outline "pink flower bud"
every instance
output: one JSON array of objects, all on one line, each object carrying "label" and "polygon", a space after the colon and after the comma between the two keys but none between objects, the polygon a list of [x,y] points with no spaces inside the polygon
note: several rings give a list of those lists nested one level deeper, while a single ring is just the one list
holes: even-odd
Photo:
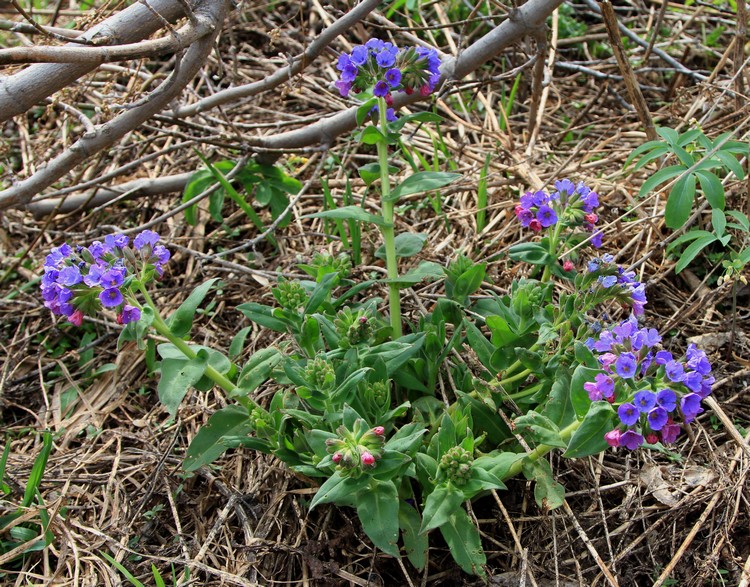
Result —
[{"label": "pink flower bud", "polygon": [[420,89],[420,94],[422,97],[426,97],[430,95],[431,91],[429,85],[425,84]]},{"label": "pink flower bud", "polygon": [[385,432],[385,430],[383,426],[377,426],[372,429],[372,430],[375,434],[379,436],[383,436]]},{"label": "pink flower bud", "polygon": [[657,435],[653,433],[646,435],[646,442],[650,444],[655,444],[659,440]]},{"label": "pink flower bud", "polygon": [[620,443],[620,439],[621,433],[619,429],[615,429],[603,435],[609,446],[614,447],[618,447]]},{"label": "pink flower bud", "polygon": [[566,260],[563,264],[563,270],[567,272],[569,271],[573,271],[575,267],[575,266],[572,261],[568,260]]},{"label": "pink flower bud", "polygon": [[595,224],[598,220],[598,216],[594,213],[589,213],[584,216],[585,221],[591,224]]},{"label": "pink flower bud", "polygon": [[542,230],[542,226],[539,220],[535,218],[531,220],[529,224],[529,228],[533,230],[535,232],[539,232]]},{"label": "pink flower bud", "polygon": [[386,103],[389,106],[387,107],[392,107],[393,105],[393,97],[391,93],[387,93],[384,98]]},{"label": "pink flower bud", "polygon": [[342,460],[342,454],[339,452],[337,452],[332,455],[332,461],[337,464]]},{"label": "pink flower bud", "polygon": [[362,465],[366,467],[370,467],[374,466],[376,459],[370,452],[366,451],[361,454],[361,459]]},{"label": "pink flower bud", "polygon": [[69,322],[77,326],[81,326],[82,324],[84,315],[81,310],[77,310],[71,314],[68,318]]},{"label": "pink flower bud", "polygon": [[411,87],[406,87],[405,86],[404,91],[407,95],[411,95],[414,93],[414,89]]}]

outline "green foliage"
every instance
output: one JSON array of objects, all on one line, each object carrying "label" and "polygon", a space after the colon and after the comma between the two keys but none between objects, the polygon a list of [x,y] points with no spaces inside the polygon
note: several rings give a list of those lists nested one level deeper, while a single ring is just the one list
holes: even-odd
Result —
[{"label": "green foliage", "polygon": [[[0,557],[15,552],[6,563],[6,569],[11,570],[28,558],[30,554],[44,549],[54,542],[54,536],[49,529],[51,518],[40,491],[45,469],[52,447],[52,436],[50,432],[44,432],[42,436],[42,444],[40,452],[34,460],[21,500],[16,505],[3,509],[8,512],[0,516]],[[6,469],[10,446],[9,439],[6,435],[4,448],[0,461],[0,494],[5,504],[12,505],[12,491],[6,480]],[[31,507],[36,508],[37,514],[29,519],[26,514]]]}]

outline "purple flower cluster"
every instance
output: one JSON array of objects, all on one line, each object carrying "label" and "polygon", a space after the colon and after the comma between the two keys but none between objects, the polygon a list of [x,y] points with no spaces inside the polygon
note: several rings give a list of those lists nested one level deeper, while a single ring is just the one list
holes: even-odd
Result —
[{"label": "purple flower cluster", "polygon": [[160,236],[153,231],[145,230],[137,235],[130,246],[130,238],[122,234],[107,235],[103,241],[95,241],[88,247],[79,246],[74,249],[66,243],[52,249],[45,259],[43,276],[41,282],[41,295],[45,306],[55,314],[66,316],[71,323],[80,326],[85,315],[95,315],[102,307],[117,309],[117,320],[121,325],[139,320],[141,314],[138,308],[127,303],[123,294],[129,274],[136,274],[149,267],[157,277],[163,274],[163,265],[170,259],[170,253],[164,246],[159,244]]},{"label": "purple flower cluster", "polygon": [[645,284],[637,281],[635,272],[626,270],[614,263],[614,256],[606,254],[588,261],[587,267],[588,273],[597,275],[594,287],[604,291],[608,298],[614,298],[631,307],[634,315],[639,316],[643,315],[646,302]]},{"label": "purple flower cluster", "polygon": [[351,92],[358,93],[371,89],[374,96],[385,98],[388,105],[392,105],[392,91],[402,90],[409,94],[418,91],[424,96],[430,95],[440,78],[439,69],[441,62],[436,50],[424,47],[412,47],[400,50],[394,44],[377,39],[370,39],[366,44],[355,46],[349,54],[341,54],[337,62],[340,78],[335,84],[342,96],[348,97]]},{"label": "purple flower cluster", "polygon": [[597,340],[589,339],[586,344],[591,350],[600,353],[598,359],[604,372],[596,375],[595,380],[583,385],[592,401],[606,400],[614,404],[619,402],[617,411],[620,423],[617,428],[604,435],[606,440],[612,447],[623,446],[631,450],[638,448],[645,441],[652,444],[660,441],[665,444],[673,443],[680,432],[680,426],[674,422],[678,414],[688,424],[702,411],[701,401],[709,395],[715,379],[711,374],[711,365],[705,353],[693,344],[689,345],[684,360],[676,360],[669,351],[658,349],[662,338],[654,328],[639,328],[636,317],[632,316],[611,329],[602,331]]},{"label": "purple flower cluster", "polygon": [[581,225],[588,231],[594,233],[591,240],[592,244],[598,248],[602,243],[602,231],[595,231],[595,226],[598,221],[598,217],[594,210],[599,204],[598,194],[581,182],[576,185],[568,179],[555,181],[555,191],[549,193],[542,191],[528,192],[521,196],[520,201],[515,208],[515,213],[524,228],[529,228],[536,232],[540,232],[544,228],[548,228],[562,221],[569,227]]}]

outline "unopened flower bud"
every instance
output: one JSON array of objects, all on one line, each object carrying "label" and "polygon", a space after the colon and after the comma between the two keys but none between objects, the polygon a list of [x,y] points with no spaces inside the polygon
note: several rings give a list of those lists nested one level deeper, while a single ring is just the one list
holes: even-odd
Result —
[{"label": "unopened flower bud", "polygon": [[337,464],[342,460],[342,454],[339,452],[337,452],[332,455],[332,461]]},{"label": "unopened flower bud", "polygon": [[565,260],[563,264],[563,270],[567,272],[572,271],[574,270],[575,266],[572,261],[568,260]]},{"label": "unopened flower bud", "polygon": [[375,434],[379,436],[383,436],[385,432],[385,430],[383,426],[377,426],[372,429]]},{"label": "unopened flower bud", "polygon": [[584,216],[585,221],[591,224],[595,224],[598,220],[598,218],[597,214],[593,213],[589,213]]},{"label": "unopened flower bud", "polygon": [[367,467],[371,467],[375,465],[376,459],[370,452],[366,451],[361,454],[361,461],[363,466]]},{"label": "unopened flower bud", "polygon": [[658,442],[658,440],[659,440],[657,435],[653,433],[646,435],[646,442],[650,444],[654,444]]}]

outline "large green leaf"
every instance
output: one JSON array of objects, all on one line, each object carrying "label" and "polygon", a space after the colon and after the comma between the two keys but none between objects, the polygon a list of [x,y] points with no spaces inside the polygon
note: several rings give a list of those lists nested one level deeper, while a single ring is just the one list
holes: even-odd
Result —
[{"label": "large green leaf", "polygon": [[438,485],[432,493],[426,499],[423,510],[422,523],[419,533],[427,533],[432,529],[447,523],[449,519],[457,510],[461,509],[461,505],[465,500],[463,492],[449,483]]},{"label": "large green leaf", "polygon": [[237,309],[246,317],[253,322],[277,332],[286,333],[288,325],[287,322],[273,315],[273,308],[253,302],[247,302],[238,306]]},{"label": "large green leaf", "polygon": [[704,170],[698,170],[694,173],[698,178],[700,185],[705,197],[712,209],[724,210],[725,204],[725,192],[721,180],[712,172]]},{"label": "large green leaf", "polygon": [[591,401],[586,390],[583,387],[586,382],[594,382],[596,375],[604,372],[599,369],[590,368],[580,365],[575,370],[572,376],[570,387],[570,399],[578,419],[582,419],[588,412],[591,405]]},{"label": "large green leaf", "polygon": [[267,347],[255,353],[248,361],[242,370],[236,385],[242,392],[247,394],[251,393],[267,380],[274,368],[283,360],[283,356],[277,348],[273,347]]},{"label": "large green leaf", "polygon": [[515,419],[516,429],[522,433],[528,429],[528,437],[533,440],[536,444],[544,444],[556,447],[566,447],[566,442],[560,437],[560,431],[557,425],[547,417],[535,411],[529,411],[529,412]]},{"label": "large green leaf", "polygon": [[445,172],[438,172],[426,171],[424,172],[418,172],[404,179],[391,193],[388,197],[387,201],[396,201],[400,198],[409,195],[435,190],[445,186],[461,178],[461,174]]},{"label": "large green leaf", "polygon": [[157,388],[159,399],[173,417],[176,413],[178,408],[189,388],[195,385],[202,377],[208,364],[209,354],[204,350],[200,350],[195,358],[190,360],[169,358],[161,360],[161,374]]},{"label": "large green leaf", "polygon": [[526,478],[535,481],[534,494],[537,505],[545,511],[555,509],[563,504],[565,492],[564,487],[554,479],[550,464],[546,459],[541,459],[531,462],[525,462],[523,466],[523,473]]},{"label": "large green leaf", "polygon": [[537,243],[519,243],[510,247],[508,253],[511,259],[535,265],[550,265],[554,260],[547,250],[541,245]]},{"label": "large green leaf", "polygon": [[[421,252],[428,237],[427,233],[412,233],[407,232],[398,234],[395,238],[395,243],[396,257],[403,258],[411,257]],[[385,260],[386,257],[385,246],[381,245],[374,254],[377,258]]]},{"label": "large green leaf", "polygon": [[196,470],[202,466],[210,464],[229,448],[228,439],[247,436],[253,429],[252,422],[246,409],[236,405],[229,405],[214,413],[205,425],[201,427],[188,448],[183,464],[184,471],[191,472]]},{"label": "large green leaf", "polygon": [[653,189],[686,171],[686,167],[682,165],[674,165],[663,168],[648,178],[641,187],[639,194],[642,197],[648,195]]},{"label": "large green leaf", "polygon": [[427,561],[427,553],[429,545],[429,539],[427,534],[420,534],[421,521],[421,517],[417,509],[404,500],[401,500],[399,504],[399,513],[398,518],[404,545],[404,550],[409,560],[413,566],[419,570],[423,569]]},{"label": "large green leaf", "polygon": [[600,401],[592,404],[588,412],[568,443],[568,449],[563,455],[570,458],[587,456],[598,453],[606,449],[608,445],[603,435],[614,428],[615,412],[612,406],[607,401]]},{"label": "large green leaf", "polygon": [[365,488],[370,482],[369,478],[365,476],[355,479],[351,477],[343,477],[339,471],[335,471],[331,477],[323,483],[316,493],[310,505],[311,510],[318,505],[326,503],[334,503],[340,505],[354,505],[359,490]]},{"label": "large green leaf", "polygon": [[454,559],[461,567],[467,573],[483,576],[485,573],[482,567],[487,561],[482,547],[480,533],[464,509],[460,508],[453,513],[446,523],[440,526],[440,530],[447,544]]},{"label": "large green leaf", "polygon": [[195,313],[210,289],[218,280],[218,278],[212,278],[195,288],[189,296],[169,318],[167,323],[173,334],[179,338],[184,338],[190,334]]},{"label": "large green leaf", "polygon": [[349,220],[353,220],[372,223],[381,226],[385,225],[383,218],[367,212],[359,206],[351,205],[335,209],[314,213],[303,217],[336,219]]},{"label": "large green leaf", "polygon": [[388,283],[394,283],[404,287],[408,287],[426,280],[433,280],[442,278],[444,274],[442,266],[434,262],[428,261],[422,261],[416,268],[412,269],[402,276],[392,279],[382,280]]},{"label": "large green leaf", "polygon": [[357,508],[358,516],[365,532],[372,541],[374,545],[386,553],[399,558],[398,538],[399,534],[399,500],[396,485],[391,481],[380,482],[372,480],[367,488],[359,492],[357,496]]},{"label": "large green leaf", "polygon": [[665,209],[665,222],[667,226],[672,229],[677,229],[682,227],[688,219],[692,210],[695,197],[696,181],[696,176],[693,174],[688,174],[679,179],[672,188],[669,195]]}]

